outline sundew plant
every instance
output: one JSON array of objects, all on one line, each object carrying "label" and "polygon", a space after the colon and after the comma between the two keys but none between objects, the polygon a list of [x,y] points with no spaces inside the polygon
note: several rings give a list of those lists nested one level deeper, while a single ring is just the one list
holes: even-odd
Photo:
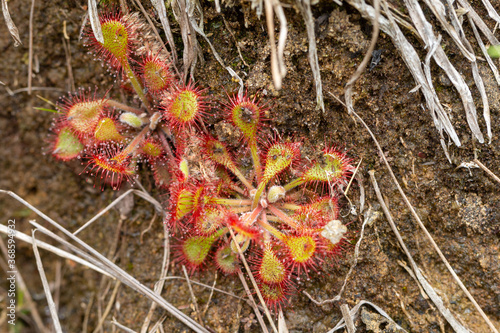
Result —
[{"label": "sundew plant", "polygon": [[[154,174],[156,186],[167,193],[169,198],[165,205],[165,225],[178,241],[175,247],[177,262],[186,265],[192,272],[204,267],[215,267],[227,275],[239,272],[241,255],[249,262],[262,296],[272,308],[288,305],[289,297],[299,288],[297,281],[308,277],[311,272],[321,272],[341,251],[348,228],[339,220],[337,193],[347,185],[353,170],[350,158],[337,147],[328,146],[317,154],[318,158],[312,162],[301,158],[301,143],[268,136],[263,125],[265,113],[270,110],[254,96],[244,95],[228,96],[218,104],[193,82],[183,82],[171,70],[168,54],[149,36],[148,28],[136,14],[123,14],[115,10],[105,10],[100,15],[104,43],[97,41],[90,27],[85,30],[85,45],[117,78],[130,103],[116,102],[106,89],[80,90],[61,99],[57,107],[60,115],[54,122],[51,138],[51,154],[62,161],[81,159],[85,165],[84,172],[94,174],[101,188],[108,184],[115,190],[124,182],[134,183],[140,165],[149,166]],[[208,115],[219,113],[241,133],[240,145],[235,150],[206,130]]]}]

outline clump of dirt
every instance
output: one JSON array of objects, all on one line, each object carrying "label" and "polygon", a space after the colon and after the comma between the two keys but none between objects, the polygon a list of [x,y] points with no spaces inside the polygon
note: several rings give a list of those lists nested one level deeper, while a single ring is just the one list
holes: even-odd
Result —
[{"label": "clump of dirt", "polygon": [[[203,3],[205,31],[221,56],[243,79],[250,95],[259,94],[269,107],[269,131],[277,131],[284,139],[301,139],[303,158],[314,158],[312,152],[332,143],[345,147],[355,162],[362,161],[348,198],[358,210],[354,216],[347,200],[341,200],[343,220],[348,222],[355,242],[364,217],[359,213],[361,185],[366,193],[365,206],[381,212],[367,175],[369,170],[374,169],[396,223],[416,261],[452,313],[475,332],[487,332],[488,328],[463,293],[458,288],[405,207],[381,162],[371,138],[361,125],[348,115],[345,109],[333,96],[342,97],[344,87],[363,57],[371,36],[371,26],[352,8],[322,1],[313,7],[326,112],[317,111],[313,78],[307,58],[308,42],[302,17],[291,7],[285,9],[288,25],[288,38],[285,50],[286,76],[281,90],[274,89],[270,69],[270,50],[264,17],[260,20],[247,2],[236,2],[217,13],[212,2]],[[355,108],[373,130],[405,191],[444,254],[494,324],[500,326],[500,194],[497,184],[480,169],[456,168],[463,162],[473,161],[474,154],[495,173],[500,174],[499,104],[494,101],[491,106],[493,137],[491,144],[480,145],[472,139],[458,95],[433,66],[433,73],[442,101],[448,103],[450,115],[463,143],[461,148],[450,146],[453,164],[448,162],[440,146],[439,137],[420,92],[410,93],[416,84],[388,38],[382,33],[376,47],[381,53],[381,63],[364,73],[354,88]],[[73,86],[68,72],[71,66],[75,87],[94,88],[118,97],[120,84],[89,55],[78,38],[86,8],[75,1],[36,2],[34,25],[34,91],[30,97],[22,88],[27,87],[29,0],[9,1],[9,7],[24,44],[15,48],[4,24],[0,24],[0,79],[5,85],[0,96],[0,131],[4,148],[0,152],[0,189],[12,190],[70,230],[75,230],[122,193],[96,188],[80,162],[60,163],[49,156],[47,139],[53,114],[36,110],[35,106],[48,107],[36,95],[55,101]],[[380,215],[366,229],[357,265],[347,283],[343,299],[351,307],[363,299],[375,303],[407,330],[425,332],[452,331],[401,264],[406,259],[384,217]],[[106,214],[79,236],[103,254],[116,258],[116,263],[151,289],[160,275],[164,246],[163,223],[152,206],[137,198],[135,208],[123,220],[115,210]],[[58,310],[64,330],[70,332],[80,331],[84,325],[93,330],[108,302],[114,284],[97,273],[43,251],[42,256],[49,281],[61,280],[54,292],[58,295]],[[240,281],[231,276],[222,276],[210,268],[195,274],[191,279],[226,290],[231,296],[193,284],[205,325],[218,332],[259,332],[260,328],[249,306],[238,297],[246,297]],[[327,332],[341,317],[338,303],[329,303],[319,306],[300,293],[292,297],[284,315],[290,332]],[[311,274],[310,279],[295,283],[317,300],[328,300],[338,293],[353,259],[352,249],[347,249],[344,255],[332,261],[326,274]],[[199,38],[205,62],[199,64],[194,75],[198,83],[207,88],[215,101],[224,101],[227,91],[235,91],[238,86],[216,60],[205,41]],[[118,291],[112,313],[118,322],[138,332],[149,311],[150,301],[123,285]],[[30,246],[18,241],[17,263],[46,325],[51,322]],[[0,195],[2,222],[15,218],[17,231],[30,233],[29,219],[43,220],[9,197]],[[172,278],[167,280],[162,296],[190,316],[197,319],[185,280]],[[393,325],[365,309],[359,322],[368,331],[390,332]],[[209,130],[225,136],[228,144],[237,145],[238,140],[233,128],[218,116],[210,118]],[[151,176],[143,171],[140,182],[160,201],[166,200],[165,194],[154,188]],[[167,332],[187,332],[184,325],[167,315],[163,324]],[[485,66],[480,65],[489,93],[498,95],[498,88]],[[457,55],[452,60],[468,81],[472,81],[468,63]],[[17,321],[27,333],[33,326],[28,314]],[[168,276],[182,276],[182,269],[171,260]],[[178,51],[183,48],[178,25],[173,25]],[[153,314],[153,322],[165,314],[157,309]],[[473,90],[476,105],[481,105],[479,93]],[[69,44],[70,62],[63,44]],[[110,331],[112,325],[106,322],[104,331]],[[233,34],[225,28],[225,19]]]}]

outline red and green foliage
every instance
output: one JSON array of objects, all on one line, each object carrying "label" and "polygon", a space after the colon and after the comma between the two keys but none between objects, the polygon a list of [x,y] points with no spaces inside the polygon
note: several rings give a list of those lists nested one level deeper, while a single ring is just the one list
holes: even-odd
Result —
[{"label": "red and green foliage", "polygon": [[[262,137],[261,129],[262,109],[257,101],[246,97],[230,97],[230,106],[226,108],[233,123],[242,133],[241,145],[233,152],[226,144],[212,136],[204,135],[201,149],[194,152],[195,157],[184,157],[192,167],[201,159],[208,171],[173,181],[170,187],[171,198],[168,210],[172,215],[167,221],[171,228],[182,230],[189,235],[182,240],[184,254],[189,246],[200,256],[182,255],[183,260],[192,268],[199,267],[211,258],[224,273],[232,273],[238,264],[236,242],[251,263],[262,294],[271,307],[281,307],[294,289],[294,281],[308,275],[311,270],[320,271],[326,259],[338,254],[347,229],[338,219],[336,189],[343,187],[351,176],[353,168],[348,157],[339,150],[332,147],[324,149],[318,161],[302,163],[300,157],[300,143],[274,140],[264,148],[256,138]],[[325,197],[314,191],[304,189],[311,183],[310,189],[317,188],[316,183],[326,183],[330,195]],[[209,242],[215,255],[211,257],[198,247]],[[250,154],[253,168],[243,168],[244,160],[248,160]],[[179,195],[179,187],[185,189],[185,196]],[[235,238],[231,239],[229,229],[233,230]],[[219,235],[219,243],[214,240],[214,235]],[[203,191],[196,190],[202,184]]]},{"label": "red and green foliage", "polygon": [[[56,158],[66,161],[79,158],[87,162],[86,170],[117,189],[124,180],[134,181],[140,164],[151,166],[157,187],[169,191],[169,201],[166,210],[166,226],[181,239],[177,247],[179,260],[194,270],[213,260],[218,268],[226,274],[236,273],[240,269],[236,243],[251,264],[262,294],[272,307],[284,305],[294,289],[294,281],[308,275],[311,270],[320,271],[326,259],[337,255],[347,229],[338,219],[337,190],[346,185],[353,171],[350,159],[336,147],[326,147],[316,161],[305,163],[301,158],[300,143],[277,139],[261,140],[268,136],[262,125],[265,113],[269,111],[253,96],[231,96],[222,103],[226,118],[241,132],[240,147],[231,147],[209,133],[200,133],[208,112],[216,111],[203,90],[194,84],[182,82],[171,72],[167,54],[157,50],[142,50],[138,40],[145,28],[138,16],[111,11],[101,15],[104,43],[98,42],[89,27],[86,31],[87,44],[99,59],[110,66],[122,80],[122,86],[135,93],[140,102],[132,106],[117,102],[105,93],[86,93],[81,91],[66,98],[57,106],[61,113],[54,124],[51,150]],[[314,189],[329,188],[329,195],[325,196]],[[231,238],[230,231],[234,231],[235,239]]]}]

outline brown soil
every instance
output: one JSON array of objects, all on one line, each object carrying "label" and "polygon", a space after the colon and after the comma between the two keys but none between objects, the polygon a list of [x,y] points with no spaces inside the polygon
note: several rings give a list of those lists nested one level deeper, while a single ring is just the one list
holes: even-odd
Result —
[{"label": "brown soil", "polygon": [[[454,164],[448,162],[439,143],[439,137],[420,93],[408,93],[416,84],[388,38],[382,32],[376,48],[382,50],[382,61],[373,69],[365,72],[355,86],[355,107],[374,132],[410,200],[450,263],[495,325],[500,328],[500,196],[498,185],[480,169],[456,168],[463,162],[471,162],[476,149],[480,161],[500,175],[500,94],[489,69],[480,62],[491,98],[493,139],[491,144],[479,144],[472,139],[458,95],[436,67],[433,77],[442,102],[450,106],[453,123],[463,143],[461,148],[449,146]],[[475,332],[489,331],[477,312],[453,280],[408,212],[380,159],[369,135],[328,92],[342,98],[344,86],[362,59],[371,36],[371,25],[349,6],[340,7],[330,2],[322,1],[313,7],[314,17],[319,18],[316,30],[318,53],[325,96],[325,114],[315,109],[315,92],[307,56],[307,37],[302,17],[292,8],[285,9],[289,28],[285,57],[287,72],[282,91],[274,90],[270,70],[270,51],[264,18],[258,19],[248,3],[235,3],[216,14],[213,2],[204,2],[205,30],[223,59],[243,77],[250,94],[259,92],[270,106],[270,125],[285,137],[303,139],[303,156],[312,157],[312,151],[326,142],[345,146],[355,161],[363,160],[358,173],[366,192],[366,205],[382,212],[367,176],[373,168],[403,238],[423,272],[454,315]],[[10,12],[19,29],[23,45],[16,48],[3,22],[0,26],[0,80],[16,94],[11,95],[2,87],[0,97],[0,128],[2,147],[0,151],[0,189],[12,190],[70,230],[75,230],[122,193],[94,188],[92,178],[80,173],[85,167],[78,162],[61,163],[47,154],[49,128],[54,115],[32,107],[50,107],[35,95],[54,101],[71,89],[63,43],[63,28],[65,23],[71,55],[71,63],[76,87],[106,90],[114,84],[111,94],[118,94],[118,85],[82,45],[78,37],[85,9],[76,1],[37,2],[34,26],[35,72],[32,95],[16,90],[27,86],[29,0],[9,1]],[[371,301],[386,311],[399,325],[413,332],[452,332],[451,328],[428,300],[424,299],[415,282],[398,262],[407,260],[383,215],[366,228],[357,265],[343,295],[350,308],[361,300]],[[117,263],[151,289],[160,274],[163,251],[163,223],[158,217],[141,241],[141,232],[147,228],[154,215],[154,208],[137,198],[134,210],[124,219],[120,233],[116,233],[120,214],[115,210],[105,215],[80,237],[104,254],[109,253],[111,245],[118,238]],[[58,300],[61,323],[66,332],[81,332],[89,299],[94,300],[87,326],[93,330],[110,294],[98,303],[95,298],[114,285],[97,273],[43,251],[42,256],[49,281],[55,281],[57,268],[60,264],[61,281]],[[215,292],[203,316],[205,325],[217,332],[260,332],[250,307],[237,299]],[[302,294],[293,296],[285,315],[290,332],[327,332],[341,317],[339,303],[317,306]],[[349,250],[320,276],[313,276],[298,286],[318,300],[325,300],[337,295],[353,259],[353,250]],[[216,61],[206,43],[200,38],[205,64],[199,66],[195,77],[217,101],[238,87]],[[138,332],[148,312],[150,301],[122,285],[110,317]],[[51,321],[31,247],[17,241],[17,263],[47,327]],[[30,232],[29,219],[43,220],[7,195],[0,195],[1,224],[15,218],[17,231]],[[183,280],[168,280],[162,296],[195,319],[187,286]],[[366,331],[389,332],[392,326],[366,310],[358,323]],[[445,37],[446,51],[471,86],[473,82],[467,62]],[[245,296],[240,280],[218,274],[216,286],[240,296]],[[349,214],[347,201],[342,200],[344,220],[355,233],[361,229],[362,217]],[[34,331],[30,313],[24,306],[24,315],[17,320],[19,332]],[[189,331],[184,325],[167,315],[164,324],[166,333]],[[195,274],[192,279],[212,285],[215,277],[213,268]],[[193,286],[200,308],[204,309],[210,293],[206,288]],[[154,189],[150,176],[144,171],[142,182],[155,197],[163,200],[162,193]],[[223,16],[231,27],[248,67],[240,60],[233,37],[224,26]],[[360,185],[353,188],[349,196],[359,210]],[[168,275],[182,276],[182,269],[172,264]],[[179,28],[174,27],[174,36],[182,49]],[[2,305],[0,319],[4,331],[7,326]],[[479,93],[472,87],[476,105],[481,105]],[[0,300],[6,300],[6,288],[2,284]],[[156,309],[153,320],[160,318],[164,312]],[[112,331],[112,325],[105,322],[104,331]],[[224,133],[223,123],[214,127]],[[476,0],[479,13],[487,17]]]}]

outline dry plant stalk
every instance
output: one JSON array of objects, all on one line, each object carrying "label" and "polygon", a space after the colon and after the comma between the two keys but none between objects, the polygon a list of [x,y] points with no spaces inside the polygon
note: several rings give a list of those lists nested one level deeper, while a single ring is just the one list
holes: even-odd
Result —
[{"label": "dry plant stalk", "polygon": [[309,43],[308,58],[312,71],[315,84],[317,109],[321,109],[324,114],[325,111],[323,96],[322,85],[317,53],[315,32],[314,29],[315,23],[314,19],[312,15],[311,4],[311,0],[297,0],[296,3],[303,17],[306,27],[308,38]]},{"label": "dry plant stalk", "polygon": [[58,242],[70,247],[80,255],[85,257],[89,261],[105,270],[111,275],[136,291],[144,295],[158,304],[172,315],[196,332],[209,333],[209,331],[200,325],[150,289],[145,286],[133,277],[83,241],[75,236],[65,228],[16,194],[10,191],[0,190],[0,192],[9,195],[30,209],[69,238],[87,251],[87,253],[80,250],[70,243],[64,240],[44,227],[33,221],[29,222],[41,232],[52,238]]},{"label": "dry plant stalk", "polygon": [[[274,86],[277,90],[281,89],[283,79],[286,74],[286,68],[284,64],[283,55],[287,33],[287,22],[281,4],[276,0],[264,0],[265,11],[266,15],[266,21],[269,37],[271,53],[271,68]],[[276,48],[274,30],[274,13],[276,13],[280,23],[280,33],[278,45],[278,51]],[[261,8],[261,1],[260,4],[257,8]]]},{"label": "dry plant stalk", "polygon": [[[379,153],[385,164],[393,181],[401,195],[406,205],[419,226],[423,231],[427,238],[431,243],[434,249],[438,254],[440,258],[459,286],[480,314],[493,333],[498,333],[498,331],[470,293],[453,269],[437,245],[418,215],[408,199],[396,178],[388,162],[378,141],[371,130],[360,116],[353,110],[352,112],[355,116],[363,125],[369,133],[376,145]],[[418,275],[419,271],[414,273]]]},{"label": "dry plant stalk", "polygon": [[466,333],[471,332],[461,324],[444,305],[442,300],[435,291],[422,274],[412,257],[398,230],[386,205],[383,198],[374,175],[375,171],[371,170],[369,173],[376,195],[382,208],[391,227],[397,238],[400,245],[407,256],[414,273],[422,287],[444,317],[457,333]]},{"label": "dry plant stalk", "polygon": [[35,236],[36,229],[32,230],[33,248],[33,252],[36,260],[36,264],[38,269],[43,286],[44,291],[49,308],[52,320],[54,330],[58,333],[62,333],[62,329],[59,320],[56,307],[51,294],[49,284],[47,280],[41,259],[37,246],[37,242]]},{"label": "dry plant stalk", "polygon": [[14,40],[14,46],[16,47],[22,44],[19,34],[19,32],[17,28],[10,15],[9,10],[7,4],[7,0],[1,0],[2,4],[2,10],[4,18],[5,21],[10,34]]},{"label": "dry plant stalk", "polygon": [[163,28],[165,32],[171,51],[171,53],[173,57],[174,63],[178,62],[177,54],[176,50],[174,46],[175,45],[173,35],[171,31],[170,25],[166,12],[165,2],[160,0],[151,0],[151,2],[156,10]]},{"label": "dry plant stalk", "polygon": [[[439,44],[439,36],[435,36],[433,28],[424,15],[419,3],[415,0],[404,0],[410,18],[426,48],[430,49],[422,71],[421,62],[414,48],[400,31],[386,1],[383,2],[385,16],[379,16],[379,22],[382,30],[389,35],[414,78],[417,84],[417,89],[421,90],[436,127],[441,136],[441,144],[446,155],[451,162],[443,132],[446,132],[457,146],[461,145],[460,141],[447,114],[443,109],[432,83],[430,68],[430,60],[434,59],[447,75],[459,94],[462,100],[470,130],[479,142],[484,142],[484,138],[479,127],[476,109],[469,87],[450,61]],[[442,26],[471,64],[471,69],[475,83],[480,93],[483,106],[483,115],[487,131],[487,137],[491,142],[492,132],[488,98],[478,68],[472,46],[466,38],[462,27],[462,23],[458,18],[452,2],[448,0],[444,3],[428,0],[424,0],[425,4],[438,19]],[[475,24],[488,40],[490,44],[495,45],[499,44],[498,40],[489,29],[480,16],[476,13],[467,0],[458,0],[459,4],[466,10],[477,41],[498,83],[500,84],[500,76],[495,65],[487,55],[485,46],[482,42],[475,26]],[[363,17],[373,21],[375,14],[375,9],[363,0],[345,0],[351,5],[357,9]],[[499,15],[494,10],[488,0],[482,0],[490,16],[498,22]]]}]

